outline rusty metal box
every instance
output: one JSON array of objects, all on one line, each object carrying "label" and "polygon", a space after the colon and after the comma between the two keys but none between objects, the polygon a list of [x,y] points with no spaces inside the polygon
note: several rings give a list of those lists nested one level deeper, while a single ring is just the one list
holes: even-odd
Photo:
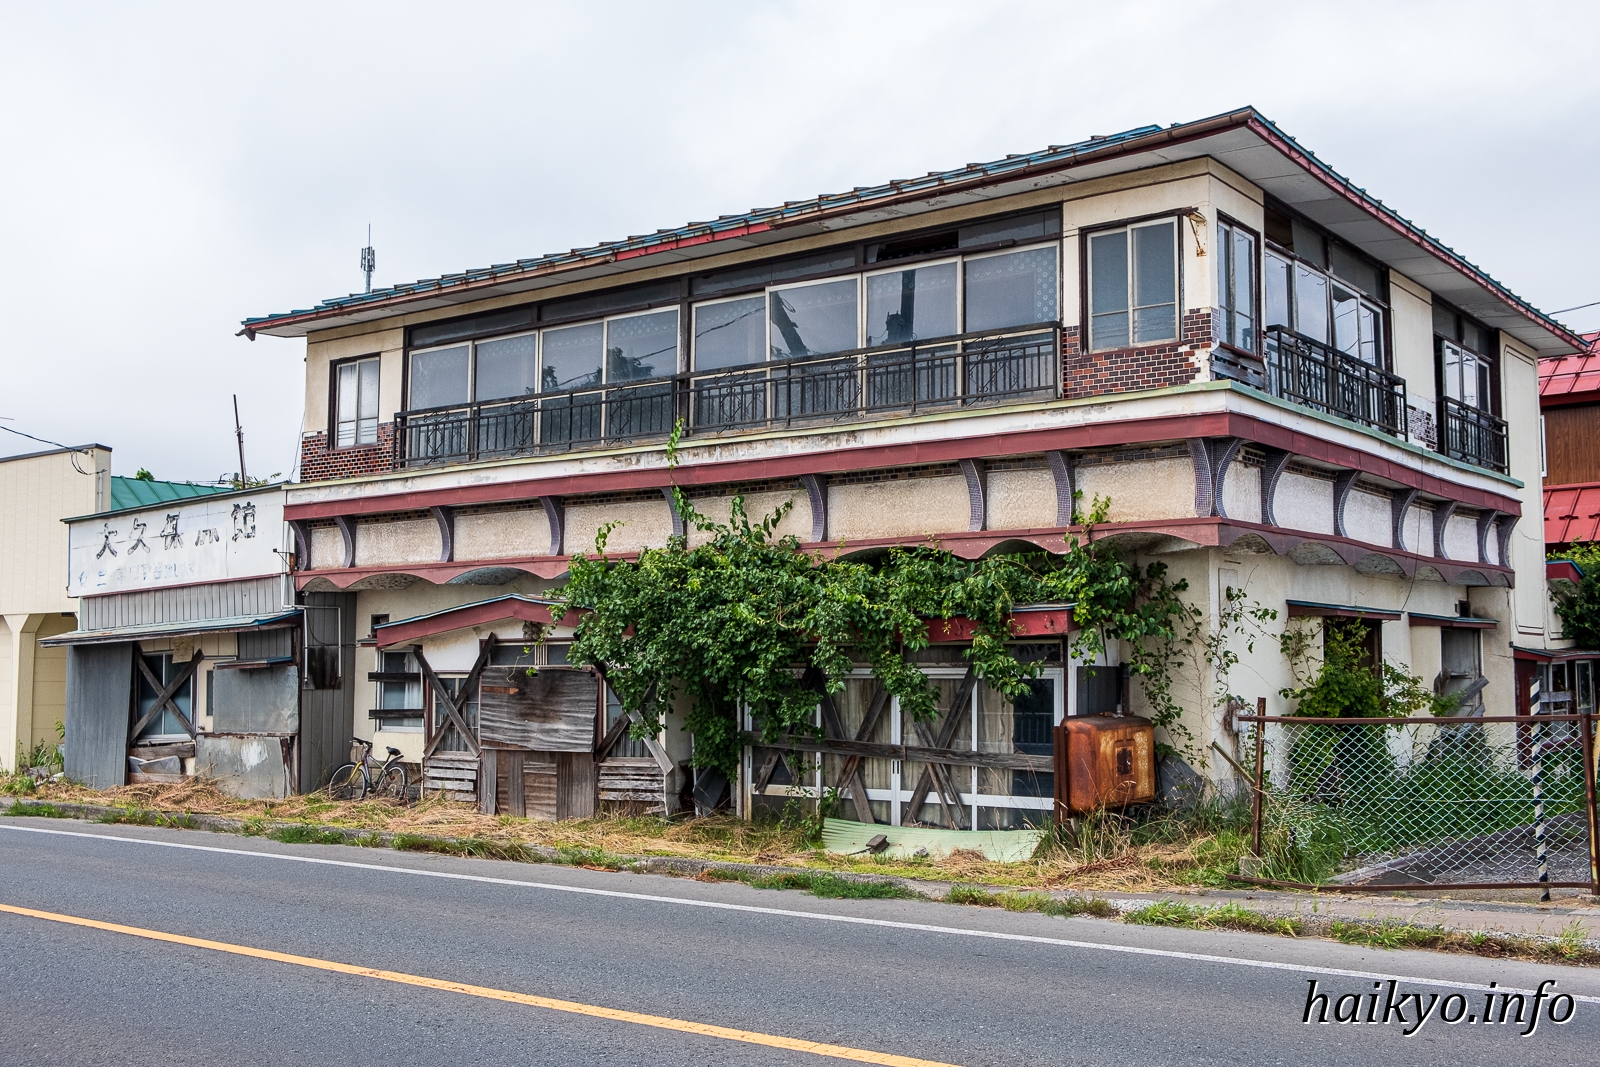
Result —
[{"label": "rusty metal box", "polygon": [[1153,801],[1156,794],[1155,753],[1152,722],[1137,716],[1101,716],[1071,716],[1056,727],[1054,740],[1055,800],[1058,818],[1103,809]]}]

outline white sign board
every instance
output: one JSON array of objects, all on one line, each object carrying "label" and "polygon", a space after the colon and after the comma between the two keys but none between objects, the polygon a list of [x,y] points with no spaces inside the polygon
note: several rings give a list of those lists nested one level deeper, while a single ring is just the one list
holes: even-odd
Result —
[{"label": "white sign board", "polygon": [[284,495],[280,487],[253,494],[231,494],[193,499],[69,523],[69,596],[77,597],[282,574],[286,567],[274,550],[282,548]]}]

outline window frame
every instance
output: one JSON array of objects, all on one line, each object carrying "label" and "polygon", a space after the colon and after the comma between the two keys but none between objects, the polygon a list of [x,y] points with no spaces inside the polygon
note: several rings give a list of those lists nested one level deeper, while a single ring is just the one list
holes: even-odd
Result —
[{"label": "window frame", "polygon": [[[330,365],[327,443],[330,450],[345,451],[376,447],[381,444],[379,429],[383,425],[381,403],[382,377],[382,353],[369,353],[363,355],[332,361]],[[340,427],[340,380],[342,369],[348,366],[356,366],[357,389],[355,429],[352,444],[339,445]],[[360,365],[369,362],[377,364],[377,374],[373,439],[369,441],[360,441]]]},{"label": "window frame", "polygon": [[[1334,311],[1333,287],[1338,286],[1356,293],[1359,302],[1370,305],[1377,313],[1376,341],[1379,360],[1368,365],[1389,373],[1394,372],[1392,303],[1389,298],[1388,266],[1375,260],[1348,242],[1331,235],[1314,223],[1280,207],[1271,207],[1272,211],[1314,233],[1322,242],[1322,255],[1329,265],[1324,266],[1282,245],[1265,233],[1258,235],[1258,302],[1260,309],[1257,332],[1265,345],[1265,330],[1278,326],[1296,335],[1362,362],[1359,353],[1345,352],[1337,343]],[[1329,338],[1323,342],[1300,331],[1299,294],[1293,272],[1299,266],[1321,276],[1324,281]],[[1268,253],[1288,263],[1291,272],[1288,284],[1289,316],[1294,323],[1267,325],[1265,312],[1266,260]],[[1370,293],[1335,273],[1332,268],[1332,247],[1336,245],[1373,268],[1382,292]]]},{"label": "window frame", "polygon": [[[1127,352],[1181,341],[1186,302],[1184,279],[1185,246],[1182,222],[1190,209],[1174,209],[1082,228],[1078,231],[1080,250],[1080,344],[1084,352],[1102,353]],[[1098,348],[1094,343],[1092,303],[1093,261],[1091,246],[1093,238],[1119,231],[1130,233],[1134,229],[1161,223],[1170,221],[1174,230],[1174,331],[1171,337],[1140,342],[1133,341],[1134,287],[1134,259],[1131,241],[1127,245],[1127,288],[1128,344]]]},{"label": "window frame", "polygon": [[[1255,343],[1252,349],[1218,338],[1217,343],[1223,348],[1261,358],[1264,351],[1263,329],[1264,325],[1265,237],[1261,232],[1225,213],[1217,212],[1214,248],[1220,264],[1223,228],[1240,231],[1251,237],[1254,242],[1254,251],[1250,265],[1253,275],[1251,288],[1252,304],[1251,310]],[[1219,289],[1217,310],[1222,310],[1222,295]],[[1234,262],[1230,252],[1229,263]]]},{"label": "window frame", "polygon": [[[1430,312],[1430,327],[1434,341],[1435,367],[1435,386],[1439,398],[1447,397],[1459,403],[1467,403],[1462,398],[1449,395],[1447,388],[1445,346],[1450,345],[1476,358],[1486,370],[1487,401],[1475,409],[1502,419],[1502,362],[1499,351],[1498,331],[1490,328],[1445,300],[1434,297]],[[1489,339],[1488,352],[1481,352],[1456,339],[1465,335],[1465,326],[1469,323]],[[1441,309],[1455,318],[1456,338],[1447,337],[1439,332],[1432,319]],[[1541,441],[1543,419],[1541,415]]]}]

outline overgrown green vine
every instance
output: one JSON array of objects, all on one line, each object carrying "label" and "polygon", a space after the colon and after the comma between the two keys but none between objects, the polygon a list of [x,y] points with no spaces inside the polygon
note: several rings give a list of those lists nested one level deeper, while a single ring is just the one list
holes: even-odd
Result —
[{"label": "overgrown green vine", "polygon": [[1020,695],[1042,665],[1018,659],[1009,646],[1011,612],[1020,603],[1071,603],[1077,627],[1069,651],[1077,662],[1089,661],[1116,639],[1128,650],[1130,669],[1143,685],[1156,726],[1178,731],[1181,710],[1170,697],[1173,650],[1187,608],[1178,595],[1187,584],[1168,582],[1164,563],[1142,567],[1105,542],[1092,540],[1092,527],[1104,518],[1108,502],[1099,499],[1085,522],[1087,536],[1070,538],[1064,556],[1035,552],[965,560],[931,544],[890,550],[877,560],[846,560],[805,553],[796,537],[776,534],[788,504],[756,522],[746,514],[742,497],[734,497],[726,524],[702,516],[679,490],[675,507],[703,544],[678,535],[662,548],[645,548],[632,560],[612,558],[605,549],[613,524],[600,529],[593,554],[576,554],[554,615],[581,609],[569,660],[599,668],[628,712],[639,712],[636,734],[654,733],[674,702],[686,704],[685,727],[695,736],[694,764],[733,773],[744,743],[735,709],[748,708],[765,741],[811,730],[819,691],[838,693],[851,669],[863,662],[911,719],[931,720],[938,714],[937,690],[910,656],[930,644],[928,621],[964,617],[974,623],[971,645],[964,653],[979,678],[1004,695]]}]

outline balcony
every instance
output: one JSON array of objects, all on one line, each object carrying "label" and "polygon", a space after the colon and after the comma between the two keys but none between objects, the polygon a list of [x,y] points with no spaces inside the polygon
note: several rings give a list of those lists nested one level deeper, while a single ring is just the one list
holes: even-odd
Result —
[{"label": "balcony", "polygon": [[1265,358],[1269,390],[1276,396],[1378,429],[1397,437],[1406,437],[1407,395],[1405,379],[1359,360],[1337,349],[1277,326],[1265,330]]},{"label": "balcony", "polygon": [[1508,473],[1507,442],[1507,423],[1490,413],[1449,397],[1441,397],[1439,404],[1439,451],[1452,458],[1503,473]]},{"label": "balcony", "polygon": [[712,435],[905,418],[922,412],[955,410],[1059,397],[1061,334],[1058,324],[1046,323],[999,332],[965,334],[905,344],[611,384],[572,391],[397,413],[397,466],[406,468],[463,463],[495,458],[559,453],[666,438],[681,419],[689,435]]}]

